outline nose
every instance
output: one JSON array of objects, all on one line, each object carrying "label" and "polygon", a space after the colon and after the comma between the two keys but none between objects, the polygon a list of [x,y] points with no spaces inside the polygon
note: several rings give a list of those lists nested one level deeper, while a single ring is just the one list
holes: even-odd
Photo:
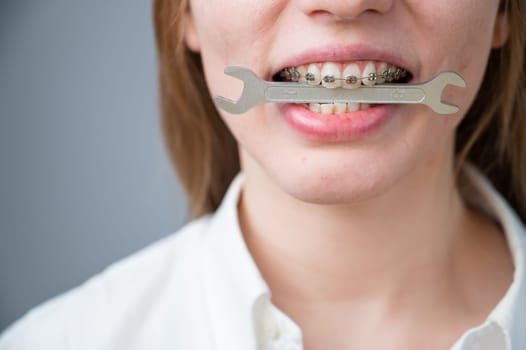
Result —
[{"label": "nose", "polygon": [[297,0],[296,2],[301,10],[308,15],[312,16],[317,15],[328,15],[336,19],[345,20],[355,19],[366,12],[379,13],[386,13],[392,8],[394,0]]}]

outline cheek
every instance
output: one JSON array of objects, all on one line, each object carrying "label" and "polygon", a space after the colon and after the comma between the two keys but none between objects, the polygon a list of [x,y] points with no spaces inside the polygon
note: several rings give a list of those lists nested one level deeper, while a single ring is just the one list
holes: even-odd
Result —
[{"label": "cheek", "polygon": [[274,41],[274,34],[277,30],[276,20],[285,1],[235,0],[226,1],[212,0],[195,0],[192,9],[198,34],[201,41],[201,55],[206,81],[212,96],[219,95],[235,100],[239,97],[243,88],[243,83],[239,80],[227,76],[223,73],[225,66],[242,66],[249,67],[259,76],[263,76],[268,73],[267,55]]},{"label": "cheek", "polygon": [[418,2],[414,0],[412,4],[413,12],[413,20],[421,30],[415,35],[416,44],[421,48],[420,53],[423,67],[422,76],[427,78],[442,70],[453,70],[460,73],[467,82],[467,88],[462,90],[449,87],[445,89],[442,99],[452,102],[461,106],[461,112],[466,113],[474,99],[482,81],[491,48],[495,20],[498,8],[498,0],[468,0],[460,1],[446,0],[439,2]]},{"label": "cheek", "polygon": [[[413,11],[409,13],[412,18],[407,18],[407,22],[420,30],[410,35],[418,40],[416,44],[422,49],[421,54],[425,55],[427,59],[436,62],[447,60],[457,61],[464,60],[459,65],[467,65],[467,57],[477,60],[477,56],[489,50],[491,46],[492,36],[498,4],[498,0],[448,0],[437,2],[425,2],[412,0],[410,7]],[[475,51],[477,55],[472,55]]]},{"label": "cheek", "polygon": [[266,53],[273,39],[277,26],[276,22],[286,1],[236,0],[223,1],[217,0],[195,0],[192,8],[199,35],[203,42],[203,50],[202,55],[206,60],[211,54],[222,58],[224,62],[230,64],[251,63],[251,67],[258,66],[258,62]]}]

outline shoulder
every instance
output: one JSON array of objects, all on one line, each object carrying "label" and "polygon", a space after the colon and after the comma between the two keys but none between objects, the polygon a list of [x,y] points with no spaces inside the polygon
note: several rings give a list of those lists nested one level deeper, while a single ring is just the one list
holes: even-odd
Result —
[{"label": "shoulder", "polygon": [[177,232],[112,265],[80,286],[41,305],[31,311],[5,331],[0,337],[0,350],[49,348],[50,349],[71,349],[115,348],[115,344],[122,344],[132,332],[139,337],[141,332],[166,317],[173,317],[164,314],[161,310],[166,306],[176,308],[180,306],[173,302],[181,299],[182,295],[198,294],[199,283],[197,271],[201,260],[199,257],[202,238],[209,225],[211,217],[207,216],[190,223]]}]

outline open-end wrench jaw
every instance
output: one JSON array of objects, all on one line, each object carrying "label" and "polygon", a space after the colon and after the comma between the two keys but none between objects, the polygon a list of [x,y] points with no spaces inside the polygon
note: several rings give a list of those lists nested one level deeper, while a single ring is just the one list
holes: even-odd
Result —
[{"label": "open-end wrench jaw", "polygon": [[218,107],[232,114],[242,114],[259,104],[265,102],[265,87],[268,83],[266,81],[262,80],[252,71],[242,67],[231,66],[224,69],[225,74],[236,78],[244,82],[244,86],[240,98],[236,101],[219,96],[214,96],[214,101]]},{"label": "open-end wrench jaw", "polygon": [[466,88],[466,81],[457,73],[452,71],[446,71],[441,73],[431,80],[426,83],[421,85],[422,90],[425,92],[425,98],[422,103],[427,105],[435,112],[441,114],[452,114],[458,112],[460,108],[456,105],[443,101],[441,98],[443,91],[447,85],[452,85],[457,87]]}]

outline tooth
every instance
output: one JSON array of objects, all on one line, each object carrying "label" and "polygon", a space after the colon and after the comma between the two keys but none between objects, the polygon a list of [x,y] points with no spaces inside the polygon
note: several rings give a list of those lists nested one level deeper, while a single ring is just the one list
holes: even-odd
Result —
[{"label": "tooth", "polygon": [[332,62],[328,62],[323,65],[321,72],[321,77],[322,85],[327,88],[336,88],[341,86],[341,73],[338,65]]},{"label": "tooth", "polygon": [[380,63],[376,69],[377,77],[376,84],[381,84],[385,83],[386,80],[385,75],[384,75],[387,70],[387,64],[385,63]]},{"label": "tooth", "polygon": [[309,110],[316,113],[320,113],[321,111],[321,105],[318,103],[310,103],[309,106]]},{"label": "tooth", "polygon": [[348,112],[355,112],[359,110],[360,108],[360,103],[347,103],[347,108]]},{"label": "tooth", "polygon": [[289,69],[283,69],[280,73],[280,77],[284,80],[289,80],[290,78],[290,74],[288,70]]},{"label": "tooth", "polygon": [[349,64],[345,66],[343,73],[343,78],[344,80],[343,87],[352,89],[357,88],[361,85],[361,81],[360,80],[362,72],[360,70],[357,64]]},{"label": "tooth", "polygon": [[326,103],[328,104],[321,104],[321,113],[324,114],[328,115],[329,114],[333,114],[334,108],[334,104],[330,103]]},{"label": "tooth", "polygon": [[300,76],[299,82],[301,83],[305,83],[307,82],[306,79],[307,69],[304,65],[300,65],[302,66],[296,67],[297,72],[301,75]]},{"label": "tooth", "polygon": [[333,113],[335,114],[339,114],[346,113],[347,111],[347,104],[345,103],[334,103],[334,109]]},{"label": "tooth", "polygon": [[310,64],[307,69],[306,79],[309,85],[319,85],[321,81],[321,74],[319,69],[317,65],[315,64]]},{"label": "tooth", "polygon": [[370,108],[370,104],[365,103],[361,103],[359,107],[359,110],[365,110]]},{"label": "tooth", "polygon": [[386,81],[391,82],[394,80],[395,80],[396,71],[396,67],[395,67],[392,66],[387,69],[387,74]]},{"label": "tooth", "polygon": [[363,74],[364,79],[362,79],[362,83],[367,86],[372,86],[376,84],[376,77],[377,79],[375,66],[373,62],[368,62],[364,69],[362,74]]},{"label": "tooth", "polygon": [[404,74],[402,69],[401,68],[397,68],[395,72],[395,80],[399,80]]},{"label": "tooth", "polygon": [[300,73],[296,70],[298,69],[294,67],[289,69],[290,76],[290,80],[294,82],[298,82],[301,77]]}]

